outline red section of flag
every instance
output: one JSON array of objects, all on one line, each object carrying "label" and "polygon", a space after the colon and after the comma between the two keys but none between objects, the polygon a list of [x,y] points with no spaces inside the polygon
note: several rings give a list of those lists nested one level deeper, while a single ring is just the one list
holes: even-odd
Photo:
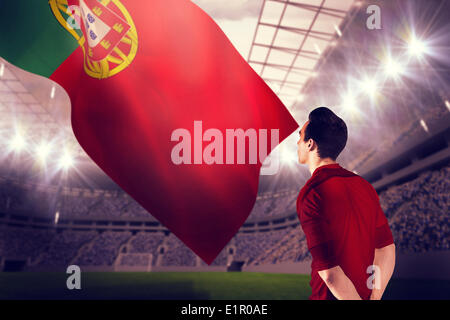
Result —
[{"label": "red section of flag", "polygon": [[77,49],[55,72],[51,78],[62,85],[68,92],[72,102],[72,126],[79,143],[87,153],[112,179],[207,263],[211,263],[244,223],[252,209],[257,194],[260,164],[190,164],[175,165],[171,158],[172,149],[176,143],[171,141],[172,131],[184,127],[194,136],[193,121],[202,121],[203,129],[217,128],[225,135],[227,129],[279,129],[280,142],[299,126],[278,98],[240,55],[214,21],[196,5],[187,0],[158,0],[146,1],[122,0],[136,25],[139,41],[138,52],[131,65],[113,77],[101,80],[89,77],[83,70],[81,48]]}]

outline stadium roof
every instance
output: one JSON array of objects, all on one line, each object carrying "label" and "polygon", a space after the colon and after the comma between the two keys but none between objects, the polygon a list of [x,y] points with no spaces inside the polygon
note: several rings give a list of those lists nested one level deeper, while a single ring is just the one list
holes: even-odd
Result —
[{"label": "stadium roof", "polygon": [[259,16],[257,25],[247,61],[254,69],[278,95],[285,105],[289,107],[302,98],[300,91],[309,79],[316,76],[315,68],[319,60],[328,49],[336,44],[336,39],[342,35],[344,18],[352,7],[361,3],[353,0],[264,0]]},{"label": "stadium roof", "polygon": [[85,154],[76,141],[70,128],[70,104],[68,104],[68,98],[64,90],[57,85],[41,77],[36,76],[22,70],[8,63],[0,57],[0,135],[1,139],[0,142],[3,147],[17,135],[21,135],[25,139],[31,139],[34,144],[38,144],[42,141],[52,141],[54,149],[62,150],[69,147],[73,153],[78,155]]}]

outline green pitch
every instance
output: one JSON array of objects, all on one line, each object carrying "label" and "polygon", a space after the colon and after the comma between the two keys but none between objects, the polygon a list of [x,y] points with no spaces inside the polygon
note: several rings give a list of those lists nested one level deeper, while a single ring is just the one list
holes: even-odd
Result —
[{"label": "green pitch", "polygon": [[147,273],[125,272],[81,272],[81,290],[68,290],[66,284],[68,274],[62,273],[0,273],[0,299],[258,299],[307,299],[311,291],[309,287],[309,276],[286,274],[245,273],[237,272],[151,272]]},{"label": "green pitch", "polygon": [[[172,272],[138,273],[114,272],[85,272],[81,274],[81,290],[67,290],[66,281],[69,275],[65,273],[0,273],[0,299],[216,299],[239,300],[243,299],[256,300],[296,300],[307,299],[311,292],[309,285],[310,277],[305,275],[232,272],[184,272],[180,273]],[[393,279],[387,289],[385,299],[450,299],[450,281],[430,280],[401,280]]]}]

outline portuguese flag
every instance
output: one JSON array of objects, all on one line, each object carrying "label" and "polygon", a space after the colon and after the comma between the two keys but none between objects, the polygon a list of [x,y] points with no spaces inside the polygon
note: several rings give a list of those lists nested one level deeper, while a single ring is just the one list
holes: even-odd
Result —
[{"label": "portuguese flag", "polygon": [[[189,0],[0,0],[0,56],[11,63],[30,72],[49,78],[61,85],[68,93],[72,103],[71,116],[72,129],[79,143],[93,161],[123,189],[207,263],[211,263],[244,223],[252,209],[257,195],[260,170],[267,153],[299,126],[278,98],[240,55],[222,31],[210,17]],[[256,163],[250,153],[255,152],[253,138],[257,137],[260,158]],[[244,132],[245,162],[237,143]],[[278,136],[275,144],[264,145],[265,141],[271,142],[275,131]],[[230,129],[237,135],[229,138]]]}]

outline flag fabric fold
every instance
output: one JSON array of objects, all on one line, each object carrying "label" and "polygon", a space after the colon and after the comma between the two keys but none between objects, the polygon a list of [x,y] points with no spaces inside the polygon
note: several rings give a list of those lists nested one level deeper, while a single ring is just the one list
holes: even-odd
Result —
[{"label": "flag fabric fold", "polygon": [[[45,1],[33,1],[31,7],[26,6],[30,1],[14,1],[3,1],[0,5],[0,56],[25,70],[48,77],[61,85],[68,92],[72,106],[72,128],[79,143],[93,161],[123,189],[207,263],[211,263],[248,218],[256,199],[261,162],[250,163],[251,141],[246,142],[246,163],[239,163],[238,138],[234,139],[234,146],[230,146],[227,134],[231,130],[255,131],[258,139],[258,152],[263,141],[261,132],[277,129],[281,142],[299,126],[277,96],[245,61],[214,21],[196,5],[187,0],[153,0],[149,1],[119,0],[101,1],[91,0],[50,0],[50,5]],[[173,150],[183,140],[175,132],[183,133],[185,149],[178,153]],[[68,21],[79,30],[64,26],[60,21]],[[36,18],[30,10],[38,10],[43,14]],[[27,25],[29,16],[33,16],[33,25]],[[275,147],[269,143],[268,152]],[[5,25],[9,25],[10,32],[6,32]]]}]

